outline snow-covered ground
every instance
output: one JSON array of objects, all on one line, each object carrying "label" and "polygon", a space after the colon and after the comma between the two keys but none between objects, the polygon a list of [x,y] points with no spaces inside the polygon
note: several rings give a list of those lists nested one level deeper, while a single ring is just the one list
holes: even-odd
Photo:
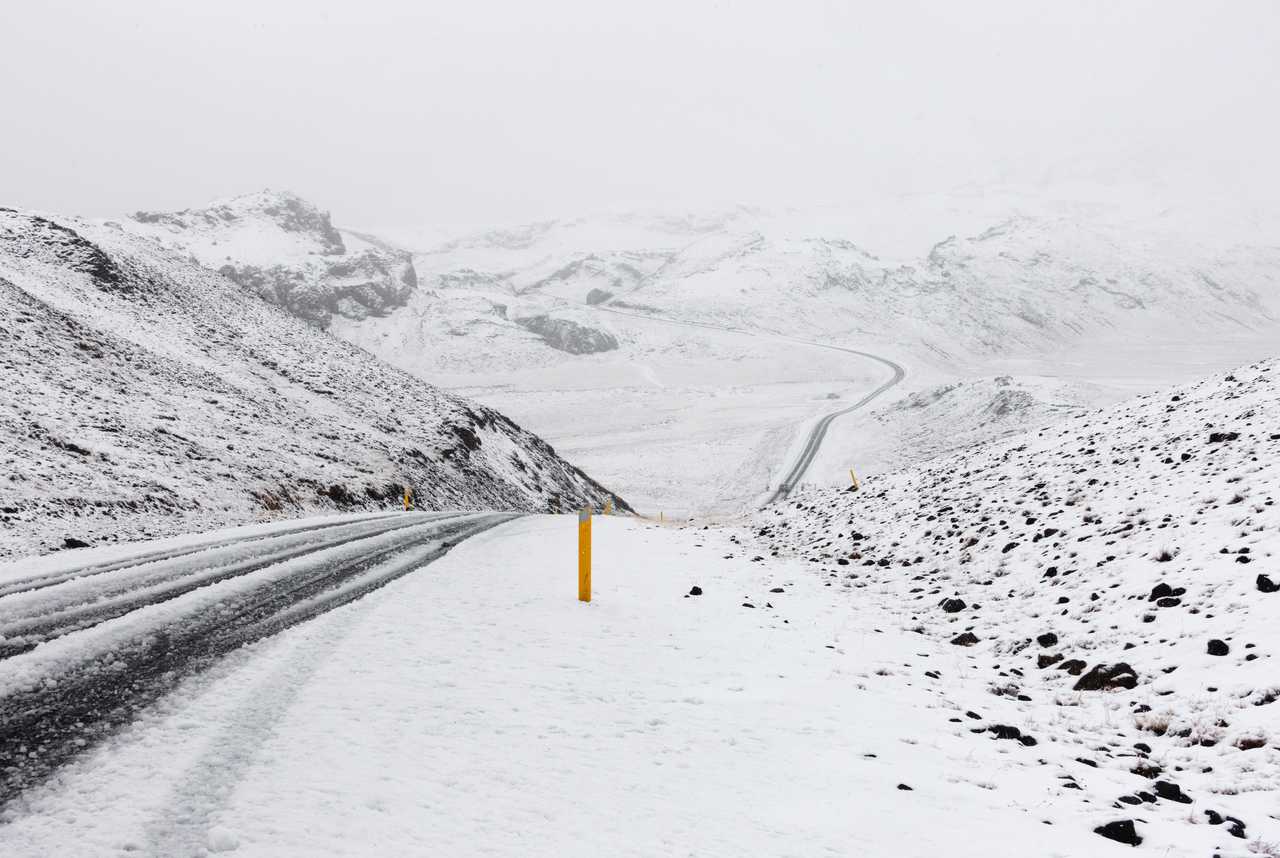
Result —
[{"label": "snow-covered ground", "polygon": [[1031,736],[1030,748],[1008,741],[1013,756],[1059,791],[1059,803],[1105,819],[1134,821],[1137,834],[1166,854],[1246,854],[1246,840],[1268,855],[1280,845],[1280,722],[1274,710],[1280,687],[1275,660],[1280,641],[1280,363],[1273,360],[1092,412],[865,481],[860,491],[813,490],[793,495],[787,504],[755,514],[761,553],[800,557],[850,596],[850,610],[879,612],[928,643],[953,646],[952,667],[933,678],[941,690],[984,716],[971,724],[979,744]]},{"label": "snow-covered ground", "polygon": [[[593,602],[576,602],[574,519],[546,516],[520,519],[467,541],[441,560],[345,607],[235,653],[25,799],[0,830],[7,855],[356,855],[383,854],[504,855],[1047,855],[1127,854],[1088,831],[1111,812],[1062,800],[1064,786],[1025,762],[1039,750],[972,736],[966,728],[1001,718],[1006,702],[963,687],[964,658],[955,647],[914,634],[878,610],[852,610],[850,595],[800,560],[760,560],[729,531],[665,526],[633,519],[596,518]],[[964,718],[967,705],[981,709],[982,722]]]}]

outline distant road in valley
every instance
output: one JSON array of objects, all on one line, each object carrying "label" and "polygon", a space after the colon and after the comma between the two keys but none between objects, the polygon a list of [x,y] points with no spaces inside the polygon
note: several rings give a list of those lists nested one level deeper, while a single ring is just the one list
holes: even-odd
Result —
[{"label": "distant road in valley", "polygon": [[765,502],[766,506],[786,498],[802,480],[817,454],[832,422],[842,416],[862,408],[905,379],[906,371],[901,365],[887,358],[865,351],[777,334],[703,322],[692,321],[623,310],[603,305],[595,305],[594,309],[615,314],[657,322],[731,332],[751,336],[766,336],[803,345],[847,353],[879,363],[888,368],[892,374],[888,380],[851,405],[844,406],[822,416],[811,428],[799,453],[786,467],[783,474]]}]

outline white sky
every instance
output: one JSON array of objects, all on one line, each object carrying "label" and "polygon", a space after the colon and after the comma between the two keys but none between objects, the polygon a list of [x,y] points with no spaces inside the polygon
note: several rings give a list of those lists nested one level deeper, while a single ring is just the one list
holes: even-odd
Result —
[{"label": "white sky", "polygon": [[174,0],[0,0],[0,203],[93,215],[185,207],[265,187],[293,189],[332,211],[343,224],[502,223],[635,205],[681,208],[726,204],[805,205],[998,181],[1029,185],[1085,176],[1122,183],[1239,193],[1272,207],[1280,198],[1280,2],[882,2],[531,2],[375,2]]}]

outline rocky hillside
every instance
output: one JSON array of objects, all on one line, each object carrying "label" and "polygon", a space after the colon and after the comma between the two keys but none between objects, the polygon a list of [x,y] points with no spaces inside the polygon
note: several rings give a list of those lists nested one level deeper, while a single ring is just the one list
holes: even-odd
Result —
[{"label": "rocky hillside", "polygon": [[329,215],[297,196],[286,192],[265,191],[174,213],[136,212],[122,227],[189,254],[202,265],[218,271],[255,294],[320,327],[327,327],[334,315],[355,319],[384,315],[405,303],[418,284],[410,254],[369,236],[341,232],[332,226]]},{"label": "rocky hillside", "polygon": [[[0,463],[0,556],[178,532],[324,510],[395,507],[406,484],[422,508],[551,510],[603,503],[610,493],[501,414],[442,392],[246,294],[229,280],[125,226],[43,216],[0,209]],[[304,234],[321,236],[327,219],[314,220],[305,208],[276,213]]]},{"label": "rocky hillside", "polygon": [[1001,441],[984,443],[907,470],[869,479],[859,491],[808,491],[756,516],[759,553],[799,554],[833,587],[847,589],[852,610],[882,612],[887,621],[946,643],[955,654],[954,663],[910,665],[885,681],[919,682],[936,692],[942,728],[974,741],[1006,744],[1010,770],[1035,770],[1046,802],[1073,804],[1099,836],[1125,843],[1180,844],[1178,854],[1228,855],[1273,854],[1280,841],[1280,437],[1280,361],[1268,361],[1182,388],[1087,413]]}]

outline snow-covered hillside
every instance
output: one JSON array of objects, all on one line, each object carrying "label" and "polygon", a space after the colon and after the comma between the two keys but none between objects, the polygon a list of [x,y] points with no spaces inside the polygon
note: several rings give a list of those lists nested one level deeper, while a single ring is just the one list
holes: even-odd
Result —
[{"label": "snow-covered hillside", "polygon": [[308,511],[396,506],[407,484],[422,508],[551,510],[604,501],[610,494],[533,435],[488,408],[451,396],[257,299],[183,255],[117,224],[44,217],[0,209],[0,363],[6,380],[0,390],[0,555],[198,529]]},{"label": "snow-covered hillside", "polygon": [[[911,200],[886,207],[767,212],[743,207],[703,215],[622,214],[581,217],[471,233],[445,241],[392,232],[401,246],[411,247],[419,286],[383,314],[337,313],[328,330],[401,368],[498,408],[538,432],[649,509],[727,512],[763,491],[806,422],[860,396],[876,365],[853,358],[834,364],[814,349],[743,333],[723,336],[665,322],[682,319],[851,347],[889,357],[907,368],[907,380],[894,393],[917,397],[878,414],[841,418],[811,471],[818,482],[843,480],[849,467],[875,473],[1056,416],[1271,354],[1269,343],[1280,336],[1280,250],[1254,222],[1214,215],[1209,225],[1177,209],[1144,212],[1131,203],[1043,204],[1023,194]],[[259,194],[203,211],[237,211],[228,223],[212,213],[180,217],[184,226],[132,223],[218,269],[228,257],[293,272],[301,259],[324,260],[326,226],[292,231],[261,211],[291,211],[277,195]],[[706,436],[717,441],[717,455],[706,455]],[[364,233],[371,246],[392,247]]]},{"label": "snow-covered hillside", "polygon": [[1164,223],[1116,222],[1089,212],[1004,212],[985,221],[964,218],[974,231],[938,235],[913,258],[884,258],[858,232],[856,223],[737,210],[719,218],[684,221],[631,216],[558,222],[476,235],[417,255],[414,260],[424,284],[444,290],[503,293],[531,302],[612,305],[794,334],[818,331],[830,336],[867,335],[954,357],[1018,351],[1044,351],[1082,336],[1120,329],[1142,334],[1173,325],[1189,334],[1228,333],[1274,327],[1280,315],[1280,250],[1271,244],[1209,242]]},{"label": "snow-covered hillside", "polygon": [[194,257],[200,264],[218,271],[245,288],[303,318],[324,327],[336,315],[357,319],[385,314],[405,303],[418,284],[410,255],[374,237],[334,229],[329,214],[291,193],[267,191],[216,202],[204,209],[190,209],[174,213],[138,212],[121,224],[130,231],[155,238]]},{"label": "snow-covered hillside", "polygon": [[1076,803],[1102,836],[1133,842],[1144,839],[1191,854],[1267,854],[1280,842],[1280,670],[1280,362],[1271,359],[1188,386],[1138,398],[863,482],[861,491],[809,490],[755,517],[758,553],[802,556],[859,610],[880,612],[896,626],[951,645],[953,663],[907,663],[882,679],[931,689],[948,720],[939,729],[974,742],[1007,745],[1007,770],[1035,769],[1055,803]]}]

